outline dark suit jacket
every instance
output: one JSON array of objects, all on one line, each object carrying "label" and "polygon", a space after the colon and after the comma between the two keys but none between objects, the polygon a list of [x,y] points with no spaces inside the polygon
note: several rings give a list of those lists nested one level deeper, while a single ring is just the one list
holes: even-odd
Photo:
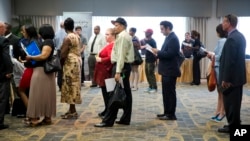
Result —
[{"label": "dark suit jacket", "polygon": [[245,55],[246,41],[244,37],[238,30],[234,30],[228,37],[224,45],[221,56],[220,61],[219,74],[219,79],[220,85],[222,81],[229,82],[233,84],[233,86],[237,86],[242,85],[246,83],[246,72],[245,59]]},{"label": "dark suit jacket", "polygon": [[0,36],[0,82],[2,82],[6,81],[7,77],[6,79],[6,74],[14,72],[13,71],[13,65],[10,58],[9,51],[9,43],[8,39],[5,38]]},{"label": "dark suit jacket", "polygon": [[10,45],[14,46],[13,47],[13,53],[14,59],[15,57],[18,61],[20,55],[21,57],[22,55],[22,51],[21,47],[19,43],[20,38],[16,36],[13,34],[11,34],[8,38]]},{"label": "dark suit jacket", "polygon": [[180,69],[178,63],[178,54],[180,51],[180,46],[178,38],[175,34],[176,33],[172,32],[166,38],[162,47],[160,51],[158,51],[157,55],[159,59],[158,72],[160,75],[165,76],[170,76],[179,77],[181,74]]}]

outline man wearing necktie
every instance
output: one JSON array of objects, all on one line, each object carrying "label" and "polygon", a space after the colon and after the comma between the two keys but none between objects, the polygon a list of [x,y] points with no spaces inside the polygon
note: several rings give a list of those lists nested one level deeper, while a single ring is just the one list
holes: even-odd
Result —
[{"label": "man wearing necktie", "polygon": [[89,55],[88,59],[89,71],[89,75],[90,79],[92,82],[91,86],[89,87],[95,87],[97,86],[96,82],[93,81],[94,73],[94,72],[96,61],[95,57],[99,52],[106,44],[106,42],[105,38],[100,32],[100,26],[95,26],[94,29],[94,35],[92,35],[88,43],[88,47]]}]

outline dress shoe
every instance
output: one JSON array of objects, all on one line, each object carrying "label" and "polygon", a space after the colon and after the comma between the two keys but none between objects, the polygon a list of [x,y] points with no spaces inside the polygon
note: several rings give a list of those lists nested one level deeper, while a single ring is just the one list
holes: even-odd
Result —
[{"label": "dress shoe", "polygon": [[162,117],[159,117],[160,120],[177,120],[176,116],[166,116],[166,115]]},{"label": "dress shoe", "polygon": [[164,117],[166,115],[164,114],[157,114],[158,119],[160,117]]},{"label": "dress shoe", "polygon": [[200,85],[200,83],[197,83],[194,82],[190,83],[190,85]]},{"label": "dress shoe", "polygon": [[128,122],[116,121],[115,122],[116,124],[129,125],[131,124]]},{"label": "dress shoe", "polygon": [[0,126],[0,130],[9,128],[9,125],[3,124],[1,125]]},{"label": "dress shoe", "polygon": [[90,88],[97,87],[97,85],[95,84],[93,84],[89,86],[92,87]]},{"label": "dress shoe", "polygon": [[114,125],[110,124],[109,124],[102,122],[98,124],[93,125],[95,126],[93,127],[112,127]]},{"label": "dress shoe", "polygon": [[224,127],[218,129],[218,132],[221,133],[230,133],[230,130],[228,126],[224,126]]},{"label": "dress shoe", "polygon": [[100,113],[98,113],[98,116],[102,119],[104,119],[104,114]]}]

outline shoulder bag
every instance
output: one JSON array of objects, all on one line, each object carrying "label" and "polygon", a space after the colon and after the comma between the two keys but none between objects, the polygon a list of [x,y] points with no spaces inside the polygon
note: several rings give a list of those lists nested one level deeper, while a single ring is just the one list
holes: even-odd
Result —
[{"label": "shoulder bag", "polygon": [[51,56],[48,60],[45,61],[44,66],[44,72],[47,73],[51,73],[56,72],[61,70],[61,66],[59,57],[56,55]]}]

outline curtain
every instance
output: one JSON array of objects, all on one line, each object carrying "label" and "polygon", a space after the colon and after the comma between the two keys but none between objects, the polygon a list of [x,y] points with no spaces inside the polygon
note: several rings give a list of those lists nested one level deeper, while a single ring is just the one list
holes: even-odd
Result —
[{"label": "curtain", "polygon": [[57,20],[57,16],[38,16],[24,15],[20,15],[19,18],[19,24],[21,25],[29,23],[34,25],[37,29],[43,24],[48,24],[52,25],[52,26],[54,29],[56,31],[58,27],[57,24],[58,26]]},{"label": "curtain", "polygon": [[[206,38],[207,32],[206,34],[206,29],[208,18],[202,17],[191,17],[187,18],[187,29],[188,31],[195,30],[199,32],[200,34],[200,40],[205,46],[206,48]],[[207,62],[205,58],[204,58],[199,62],[201,63],[200,68],[201,66],[201,78],[205,78],[206,76],[207,66]]]}]

